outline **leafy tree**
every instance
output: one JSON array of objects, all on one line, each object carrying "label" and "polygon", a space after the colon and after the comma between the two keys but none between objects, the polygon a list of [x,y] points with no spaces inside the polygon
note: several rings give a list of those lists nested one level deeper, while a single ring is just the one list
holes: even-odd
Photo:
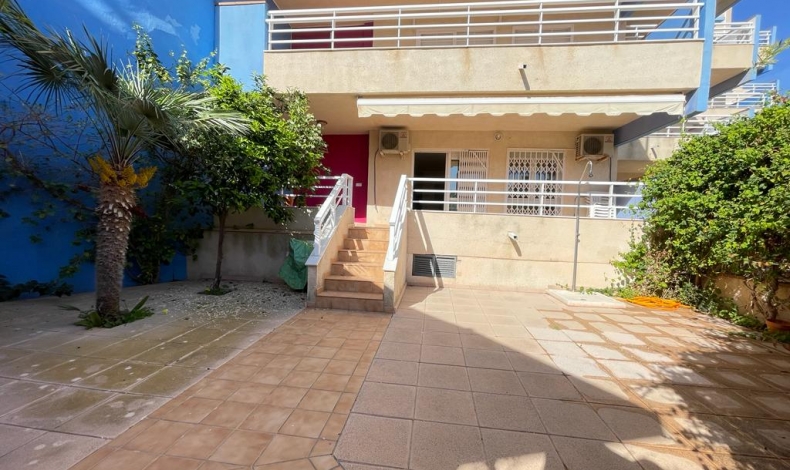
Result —
[{"label": "leafy tree", "polygon": [[250,91],[243,90],[241,84],[219,69],[214,71],[209,91],[221,109],[240,113],[250,120],[250,132],[242,136],[200,131],[193,133],[189,149],[195,169],[194,177],[183,183],[184,190],[197,204],[208,208],[218,218],[218,242],[215,275],[210,291],[221,292],[223,249],[227,218],[230,213],[243,212],[251,208],[262,208],[269,218],[278,223],[287,222],[293,214],[287,209],[282,192],[283,188],[311,188],[317,181],[318,170],[325,148],[320,129],[311,113],[304,95],[298,92],[278,93],[267,85],[262,77],[256,77],[256,87]]},{"label": "leafy tree", "polygon": [[137,160],[150,147],[183,148],[183,136],[192,129],[221,129],[231,133],[247,131],[246,121],[234,113],[218,112],[213,106],[213,98],[178,87],[164,86],[155,73],[140,64],[118,67],[114,65],[104,44],[86,31],[86,40],[78,40],[71,31],[44,33],[37,28],[15,0],[0,0],[0,51],[17,60],[33,100],[60,106],[73,104],[81,107],[102,142],[101,151],[89,159],[88,163],[99,184],[95,194],[97,223],[96,242],[96,308],[98,315],[109,321],[120,317],[120,295],[132,216],[138,189],[145,187],[154,175],[154,167],[140,168]]},{"label": "leafy tree", "polygon": [[[683,141],[672,157],[649,168],[644,179],[643,206],[650,211],[644,230],[643,242],[625,257],[623,265],[640,268],[627,273],[656,293],[681,289],[688,284],[702,286],[705,281],[722,274],[743,275],[752,291],[754,306],[768,319],[776,319],[781,302],[777,296],[780,280],[790,275],[790,135],[790,105],[787,98],[776,96],[772,103],[752,118],[746,118],[718,127],[718,134],[694,137]],[[642,264],[635,263],[635,257],[646,259]]]}]

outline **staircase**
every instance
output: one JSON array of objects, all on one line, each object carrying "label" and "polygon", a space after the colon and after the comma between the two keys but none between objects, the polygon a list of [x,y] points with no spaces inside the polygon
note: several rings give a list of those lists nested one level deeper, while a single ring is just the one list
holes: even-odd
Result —
[{"label": "staircase", "polygon": [[315,307],[320,308],[380,312],[384,312],[383,287],[383,266],[389,241],[389,227],[376,227],[356,226],[349,229],[348,237],[344,239],[343,248],[339,250],[333,260],[330,273],[324,279],[323,288],[317,293]]}]

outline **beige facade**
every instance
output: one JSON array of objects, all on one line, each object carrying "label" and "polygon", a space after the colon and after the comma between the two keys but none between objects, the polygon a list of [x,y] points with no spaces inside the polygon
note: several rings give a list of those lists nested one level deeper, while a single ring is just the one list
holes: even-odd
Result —
[{"label": "beige facade", "polygon": [[[411,285],[444,286],[471,286],[508,289],[543,289],[555,285],[571,285],[575,231],[575,219],[564,217],[525,217],[508,215],[413,211],[408,214],[408,269],[407,282]],[[599,288],[609,286],[618,275],[610,262],[627,249],[632,233],[637,236],[642,224],[637,221],[582,219],[580,227],[578,286]],[[411,274],[414,253],[457,256],[457,270],[455,279],[419,277]],[[517,235],[517,242],[508,237],[509,231]]]},{"label": "beige facade", "polygon": [[[400,175],[414,176],[414,153],[431,152],[447,152],[455,150],[488,150],[488,166],[487,179],[507,179],[508,151],[512,149],[558,150],[564,153],[562,180],[578,181],[586,162],[575,160],[575,143],[578,132],[491,132],[411,131],[410,136],[412,151],[402,156],[394,155],[382,155],[378,153],[378,131],[372,131],[370,135],[368,191],[368,222],[374,224],[384,224],[388,222]],[[612,176],[617,174],[617,159],[610,159],[594,164],[593,178],[584,178],[596,181],[613,181]],[[486,190],[504,190],[503,184],[489,183]],[[503,212],[503,207],[488,206],[484,209],[490,213]],[[575,190],[575,188],[566,188],[566,192]],[[498,201],[492,196],[491,202]],[[572,203],[567,199],[565,203]]]},{"label": "beige facade", "polygon": [[[531,94],[559,93],[569,95],[578,94],[686,92],[695,88],[700,82],[702,42],[651,42],[596,45],[555,45],[543,47],[485,47],[430,49],[414,49],[286,51],[269,51],[264,54],[265,71],[270,84],[277,88],[295,87],[309,93],[362,95],[366,96],[408,94],[452,96],[462,94],[514,94],[527,92]],[[646,64],[663,64],[645,73]],[[528,65],[523,75],[518,67],[522,64]]]}]

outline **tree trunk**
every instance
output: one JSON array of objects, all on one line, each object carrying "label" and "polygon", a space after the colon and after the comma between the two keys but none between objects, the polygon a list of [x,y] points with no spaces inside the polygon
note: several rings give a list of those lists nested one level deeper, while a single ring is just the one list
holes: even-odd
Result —
[{"label": "tree trunk", "polygon": [[103,319],[114,319],[120,316],[120,298],[132,219],[131,211],[135,203],[135,191],[131,188],[103,183],[98,192],[98,203],[97,207],[98,223],[96,238],[96,310]]},{"label": "tree trunk", "polygon": [[226,221],[228,213],[226,212],[219,213],[219,227],[218,240],[217,255],[214,280],[211,289],[216,290],[220,289],[221,279],[222,275],[221,273],[223,257],[223,247]]},{"label": "tree trunk", "polygon": [[771,278],[767,284],[766,289],[765,301],[768,313],[768,320],[774,321],[778,316],[778,306],[776,300],[780,284],[778,275]]}]

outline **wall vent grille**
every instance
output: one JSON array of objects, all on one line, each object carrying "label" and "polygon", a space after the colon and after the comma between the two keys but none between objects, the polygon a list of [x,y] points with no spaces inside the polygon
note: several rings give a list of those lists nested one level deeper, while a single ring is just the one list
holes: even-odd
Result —
[{"label": "wall vent grille", "polygon": [[413,257],[413,262],[412,275],[421,277],[452,278],[456,278],[456,272],[457,256],[452,256],[428,254],[424,255],[415,254]]}]

